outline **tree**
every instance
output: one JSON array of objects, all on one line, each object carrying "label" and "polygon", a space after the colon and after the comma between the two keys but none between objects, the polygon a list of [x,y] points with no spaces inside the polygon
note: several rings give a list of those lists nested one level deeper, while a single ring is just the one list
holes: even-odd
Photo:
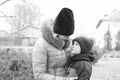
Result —
[{"label": "tree", "polygon": [[115,50],[119,51],[120,49],[120,32],[119,30],[116,36],[116,45]]},{"label": "tree", "polygon": [[36,6],[32,4],[30,4],[24,0],[22,4],[16,4],[15,6],[14,15],[17,17],[15,17],[10,20],[11,28],[12,31],[10,32],[17,32],[25,27],[29,27],[27,26],[32,27],[37,27],[35,25],[36,21],[40,20],[40,17],[43,15],[41,14],[40,13],[37,6]]},{"label": "tree", "polygon": [[7,1],[2,1],[4,2],[0,3],[0,7],[1,6],[9,1],[12,1],[10,0],[5,0]]},{"label": "tree", "polygon": [[108,27],[108,29],[106,33],[104,35],[105,47],[107,50],[112,50],[112,46],[111,42],[112,40],[111,36],[110,27]]}]

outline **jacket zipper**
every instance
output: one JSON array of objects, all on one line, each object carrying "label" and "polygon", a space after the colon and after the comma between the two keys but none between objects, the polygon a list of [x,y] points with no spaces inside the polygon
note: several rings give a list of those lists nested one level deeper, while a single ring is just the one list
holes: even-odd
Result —
[{"label": "jacket zipper", "polygon": [[55,76],[54,80],[56,80],[56,73],[57,65],[55,65],[54,68],[54,76]]}]

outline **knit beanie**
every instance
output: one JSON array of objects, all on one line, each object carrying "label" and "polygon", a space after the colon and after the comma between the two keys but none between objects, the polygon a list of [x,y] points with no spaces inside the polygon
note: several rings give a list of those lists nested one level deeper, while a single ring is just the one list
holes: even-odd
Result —
[{"label": "knit beanie", "polygon": [[62,8],[62,9],[57,16],[54,23],[53,27],[53,31],[57,34],[65,35],[68,36],[73,34],[74,32],[74,16],[72,10],[68,8]]},{"label": "knit beanie", "polygon": [[74,41],[76,41],[80,44],[81,50],[81,54],[88,53],[90,51],[91,51],[92,48],[94,43],[93,40],[85,37],[78,37],[74,39],[73,38],[72,45]]}]

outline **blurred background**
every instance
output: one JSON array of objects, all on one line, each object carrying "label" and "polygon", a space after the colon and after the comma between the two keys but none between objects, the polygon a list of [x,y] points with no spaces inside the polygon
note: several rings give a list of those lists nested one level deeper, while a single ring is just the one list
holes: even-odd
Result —
[{"label": "blurred background", "polygon": [[90,38],[94,39],[95,44],[93,48],[93,50],[96,56],[96,59],[93,65],[93,74],[91,80],[119,80],[120,78],[120,67],[119,69],[120,63],[119,65],[120,57],[120,9],[119,0],[66,0],[0,0],[0,79],[3,80],[34,80],[32,69],[32,56],[31,58],[32,50],[33,48],[35,43],[41,34],[40,29],[42,23],[44,19],[49,19],[50,23],[52,23],[59,12],[63,7],[67,7],[73,10],[74,15],[75,19],[75,31],[71,38],[72,39],[77,36],[86,36]]}]

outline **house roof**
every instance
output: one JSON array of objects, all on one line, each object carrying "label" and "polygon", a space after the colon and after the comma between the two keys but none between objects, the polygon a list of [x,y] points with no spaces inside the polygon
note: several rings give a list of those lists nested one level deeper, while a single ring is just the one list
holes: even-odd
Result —
[{"label": "house roof", "polygon": [[0,37],[9,37],[10,35],[7,31],[1,30],[0,31]]},{"label": "house roof", "polygon": [[22,29],[18,32],[16,33],[23,35],[23,37],[39,37],[40,35],[40,29],[36,27],[26,27]]},{"label": "house roof", "polygon": [[103,22],[120,22],[120,10],[116,10],[118,11],[115,11],[108,15],[103,17],[104,18],[100,19],[96,27],[97,29],[101,24]]}]

